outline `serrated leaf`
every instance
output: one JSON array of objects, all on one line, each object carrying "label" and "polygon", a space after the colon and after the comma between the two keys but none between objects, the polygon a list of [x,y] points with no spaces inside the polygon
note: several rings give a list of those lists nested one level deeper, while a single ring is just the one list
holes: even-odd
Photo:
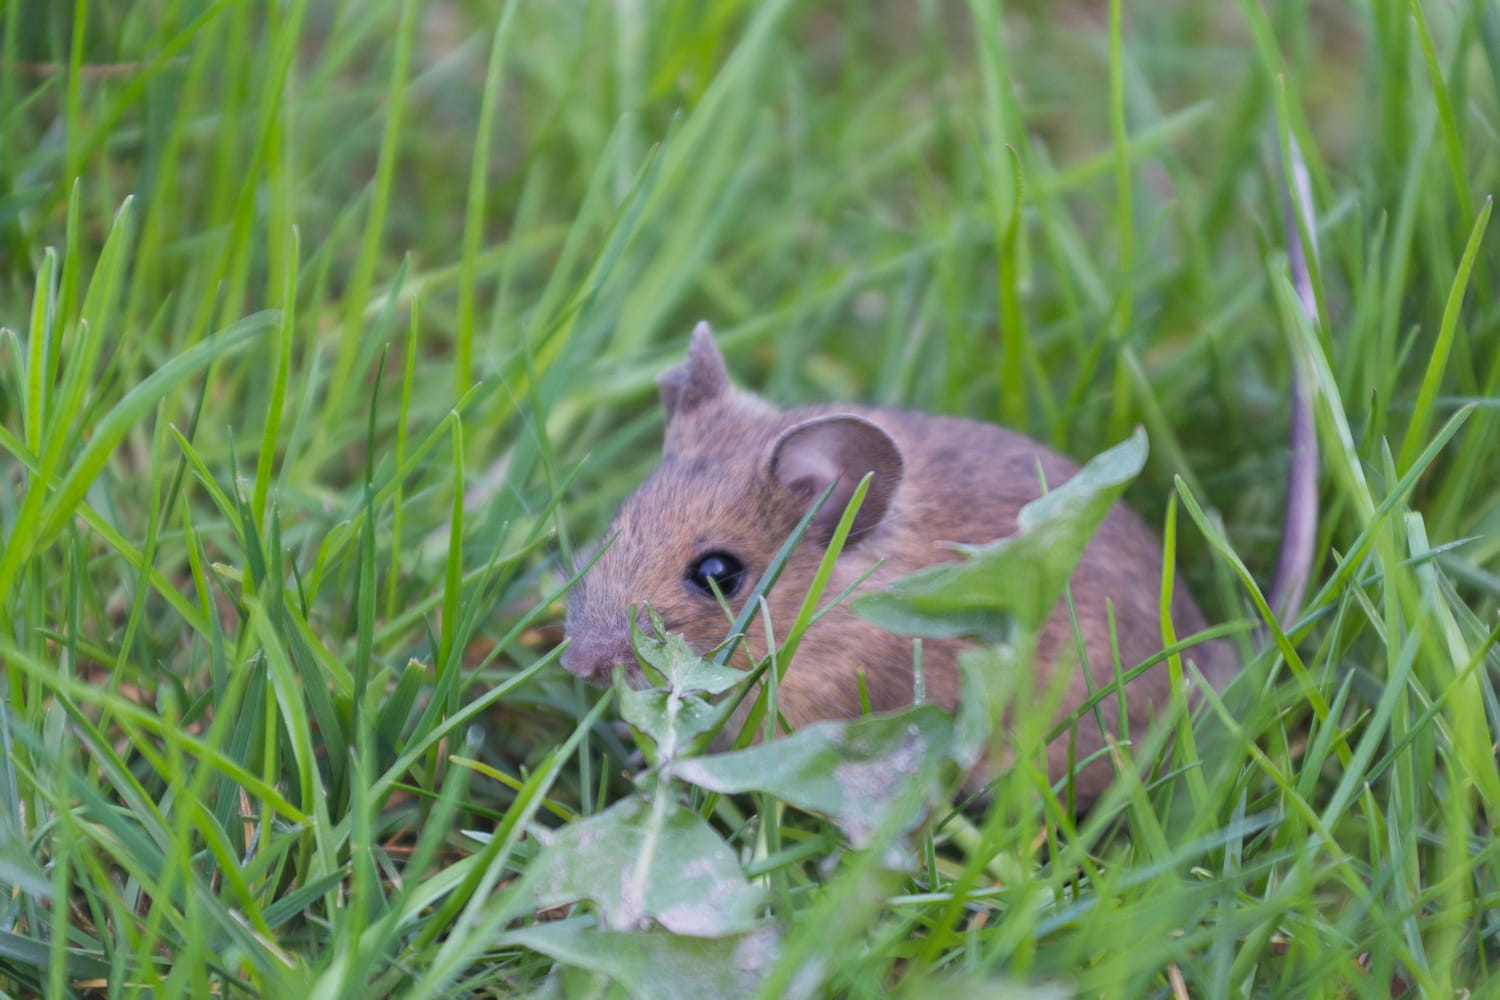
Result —
[{"label": "serrated leaf", "polygon": [[933,807],[947,800],[943,771],[953,754],[953,717],[937,706],[923,705],[897,713],[816,723],[780,739],[733,752],[680,761],[673,768],[677,777],[704,788],[725,793],[766,792],[800,808],[826,816],[843,830],[857,849],[870,846],[876,833],[894,825],[895,834],[915,829]]},{"label": "serrated leaf", "polygon": [[634,795],[598,815],[562,829],[534,863],[536,904],[542,908],[583,900],[592,901],[605,927],[614,930],[632,930],[658,924],[671,932],[699,937],[715,937],[749,930],[757,924],[763,893],[748,883],[734,853],[704,820],[669,799],[648,800]]},{"label": "serrated leaf", "polygon": [[855,597],[850,605],[857,614],[890,631],[933,638],[972,637],[998,645],[1037,633],[1055,606],[1068,579],[1092,537],[1129,482],[1140,472],[1147,455],[1147,436],[1139,427],[1132,437],[1094,458],[1074,477],[1021,509],[1016,534],[981,545],[953,545],[965,558],[923,569],[896,580],[884,590]]},{"label": "serrated leaf", "polygon": [[637,653],[649,668],[647,677],[660,677],[664,685],[641,690],[631,688],[621,680],[617,685],[622,715],[628,723],[651,739],[663,759],[673,759],[698,736],[719,724],[722,714],[701,697],[700,692],[716,695],[743,681],[745,673],[718,665],[697,655],[680,635],[667,633],[660,621],[655,620],[656,635],[667,634],[660,640],[635,628],[632,638]]},{"label": "serrated leaf", "polygon": [[[679,693],[698,692],[717,694],[724,692],[744,679],[744,672],[716,664],[698,655],[678,633],[667,633],[664,640],[640,634],[635,643],[636,652],[665,678],[669,688]],[[658,635],[666,631],[658,627]]]},{"label": "serrated leaf", "polygon": [[586,929],[571,923],[552,923],[520,929],[501,936],[500,945],[521,945],[567,965],[604,973],[639,1000],[727,1000],[755,995],[765,974],[780,952],[780,933],[768,923],[745,933],[726,937],[704,938],[657,933],[627,933]]}]

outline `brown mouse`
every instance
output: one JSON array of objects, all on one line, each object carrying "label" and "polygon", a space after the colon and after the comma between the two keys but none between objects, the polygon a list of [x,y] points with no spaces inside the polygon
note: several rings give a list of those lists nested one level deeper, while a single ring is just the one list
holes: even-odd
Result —
[{"label": "brown mouse", "polygon": [[[582,678],[607,683],[615,666],[638,670],[630,645],[628,608],[651,605],[667,628],[704,653],[723,640],[729,625],[706,580],[712,576],[736,612],[808,508],[830,483],[838,483],[767,597],[772,627],[791,625],[852,491],[868,471],[872,481],[826,591],[836,595],[879,564],[863,587],[873,589],[920,568],[957,556],[944,542],[983,543],[1014,533],[1019,510],[1042,493],[1038,470],[1053,487],[1075,474],[1077,463],[1015,431],[971,420],[874,407],[820,405],[781,410],[734,386],[706,323],[694,330],[687,362],[659,379],[667,420],[663,462],[621,508],[605,536],[615,539],[570,593],[564,666]],[[1102,524],[1071,578],[1071,592],[1094,689],[1114,681],[1108,605],[1113,604],[1120,659],[1126,670],[1162,650],[1157,598],[1163,554],[1157,538],[1135,514],[1118,503]],[[874,711],[896,710],[913,703],[912,640],[884,631],[840,605],[812,625],[778,688],[778,707],[792,728],[861,712],[860,671]],[[1035,661],[1044,673],[1061,664],[1076,672],[1067,684],[1062,711],[1071,712],[1089,696],[1067,608],[1061,601],[1040,636]],[[961,640],[926,640],[923,645],[927,699],[952,709],[958,697],[957,653],[968,644]],[[1130,726],[1139,733],[1169,696],[1166,670],[1151,670],[1127,685]],[[1188,653],[1216,681],[1233,669],[1233,653],[1223,642],[1205,642]],[[1179,585],[1172,607],[1178,635],[1196,634],[1206,623],[1191,597]],[[751,627],[735,659],[744,667],[766,655],[764,627]],[[1081,800],[1093,797],[1111,777],[1105,765],[1083,769],[1076,790]],[[1077,758],[1091,755],[1103,745],[1099,728],[1090,721],[1078,726]],[[1049,752],[1049,777],[1055,782],[1067,772],[1069,748],[1061,738]],[[1116,698],[1100,704],[1110,732],[1119,733]]]},{"label": "brown mouse", "polygon": [[[855,487],[868,472],[872,481],[824,593],[839,594],[868,573],[863,589],[873,590],[918,569],[958,556],[946,543],[983,543],[1015,533],[1020,509],[1042,493],[1042,482],[1054,488],[1079,471],[1074,461],[1013,430],[965,419],[885,408],[823,404],[782,410],[734,386],[707,324],[693,332],[687,361],[658,379],[667,425],[662,463],[619,510],[605,536],[614,540],[570,592],[562,664],[579,677],[606,684],[617,666],[641,679],[630,643],[630,608],[648,632],[647,606],[702,654],[723,641],[730,626],[707,582],[711,577],[736,614],[783,543],[826,487],[834,489],[767,596],[770,621],[778,636],[792,623]],[[1163,558],[1160,542],[1136,514],[1117,503],[1097,531],[1069,581],[1083,657],[1065,601],[1059,601],[1039,637],[1034,659],[1042,685],[1069,670],[1060,713],[1072,714],[1094,690],[1114,683],[1113,640],[1126,671],[1162,651],[1158,601]],[[778,687],[778,708],[790,727],[861,714],[864,687],[873,711],[898,710],[913,703],[913,642],[868,623],[840,603],[811,625]],[[1317,452],[1306,376],[1300,358],[1293,368],[1290,472],[1282,552],[1270,604],[1284,620],[1294,614],[1310,567],[1315,530]],[[960,694],[956,658],[965,640],[924,640],[925,697],[951,710]],[[1126,685],[1129,729],[1140,733],[1169,696],[1168,671],[1157,666]],[[1104,744],[1091,712],[1076,727],[1076,743],[1062,736],[1048,748],[1048,775],[1054,784]],[[1237,669],[1233,648],[1219,639],[1194,645],[1186,654],[1210,682],[1222,687]],[[1313,323],[1317,319],[1298,228],[1289,224],[1289,260],[1298,298]],[[1176,635],[1187,638],[1205,628],[1204,616],[1179,582],[1171,608]],[[1112,779],[1108,761],[1097,760],[1074,775],[1076,802],[1086,807]],[[766,655],[765,627],[756,620],[734,656],[746,668]],[[1107,732],[1120,734],[1118,698],[1098,704]],[[1301,208],[1310,203],[1306,186],[1299,186]]]}]

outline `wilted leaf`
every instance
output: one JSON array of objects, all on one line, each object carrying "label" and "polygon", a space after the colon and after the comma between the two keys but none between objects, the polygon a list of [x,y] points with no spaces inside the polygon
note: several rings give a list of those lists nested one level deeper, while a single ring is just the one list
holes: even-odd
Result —
[{"label": "wilted leaf", "polygon": [[815,723],[783,738],[734,752],[680,761],[673,770],[676,777],[711,790],[727,793],[764,791],[800,808],[826,816],[846,833],[854,847],[868,847],[875,832],[893,823],[898,834],[915,828],[948,793],[942,778],[953,748],[953,720],[944,710],[928,704],[888,715]]},{"label": "wilted leaf", "polygon": [[733,852],[701,817],[668,799],[631,796],[602,813],[562,829],[533,864],[537,905],[543,908],[580,900],[592,900],[605,927],[617,930],[641,929],[656,923],[675,933],[702,937],[723,936],[755,927],[763,894],[747,882]]},{"label": "wilted leaf", "polygon": [[1145,432],[1138,428],[1131,438],[1091,460],[1076,476],[1021,509],[1016,534],[984,545],[954,545],[965,558],[920,570],[893,582],[886,590],[856,597],[850,605],[859,615],[890,631],[935,638],[974,637],[990,643],[1007,643],[1038,632],[1060,597],[1065,584],[1097,528],[1125,488],[1143,467],[1148,450]]},{"label": "wilted leaf", "polygon": [[591,930],[572,924],[543,924],[511,932],[500,938],[501,945],[519,945],[546,955],[558,962],[606,974],[639,1000],[727,1000],[755,995],[766,972],[780,952],[780,936],[775,926],[766,924],[746,933],[720,938],[700,938],[658,933],[628,933]]}]

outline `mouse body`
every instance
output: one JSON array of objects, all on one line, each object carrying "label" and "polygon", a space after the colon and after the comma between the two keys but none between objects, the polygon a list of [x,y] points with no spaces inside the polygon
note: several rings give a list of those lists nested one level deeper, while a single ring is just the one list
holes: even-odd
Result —
[{"label": "mouse body", "polygon": [[[647,630],[646,604],[702,654],[722,642],[730,626],[709,584],[711,578],[736,613],[795,526],[830,483],[834,488],[766,599],[773,635],[791,626],[851,494],[867,472],[873,479],[824,594],[834,596],[869,574],[860,590],[876,589],[918,569],[959,557],[947,543],[981,544],[1015,533],[1020,508],[1077,473],[1076,462],[1014,430],[967,419],[876,407],[821,405],[782,409],[734,386],[708,326],[695,329],[687,361],[659,379],[666,424],[662,462],[619,511],[604,536],[612,540],[569,594],[563,664],[572,674],[606,684],[617,666],[640,678],[630,643],[630,608]],[[1135,513],[1116,503],[1069,578],[1077,632],[1065,601],[1059,601],[1039,638],[1034,660],[1041,686],[1068,672],[1059,715],[1067,715],[1115,677],[1114,646],[1126,671],[1160,652],[1163,645],[1158,605],[1164,557],[1158,538]],[[913,704],[913,640],[878,628],[839,604],[811,625],[778,686],[778,709],[793,729],[821,720],[857,716],[862,710],[861,680],[872,711],[896,710]],[[952,709],[959,699],[958,655],[968,641],[926,639],[922,646],[926,700]],[[1141,732],[1169,696],[1168,671],[1157,666],[1126,687],[1130,729]],[[1104,744],[1092,712],[1077,728],[1076,743],[1060,737],[1049,749],[1048,774],[1054,783],[1066,776],[1071,752],[1082,760]],[[1213,684],[1224,683],[1234,670],[1234,651],[1222,640],[1200,643],[1186,653]],[[1185,638],[1205,628],[1204,616],[1179,582],[1171,604],[1175,634]],[[1079,800],[1092,799],[1112,777],[1108,762],[1098,761],[1076,775]],[[732,661],[745,668],[766,654],[765,625],[755,621]],[[1119,699],[1108,698],[1098,706],[1107,732],[1120,734]]]}]

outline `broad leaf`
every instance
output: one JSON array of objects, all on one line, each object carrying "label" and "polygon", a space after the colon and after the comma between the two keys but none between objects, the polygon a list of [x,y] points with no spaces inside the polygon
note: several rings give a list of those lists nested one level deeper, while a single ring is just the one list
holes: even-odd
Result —
[{"label": "broad leaf", "polygon": [[763,894],[746,881],[736,856],[704,820],[669,798],[631,796],[600,814],[562,829],[532,864],[537,905],[542,908],[582,900],[592,901],[603,925],[612,930],[637,930],[657,924],[672,932],[699,937],[714,937],[746,931],[757,925]]},{"label": "broad leaf", "polygon": [[946,801],[947,787],[943,772],[953,753],[953,718],[937,706],[923,705],[894,714],[816,723],[783,738],[729,753],[684,760],[675,765],[673,775],[698,786],[723,793],[766,792],[800,808],[826,816],[844,831],[856,848],[869,847],[876,833],[893,824],[895,834],[916,828],[934,806]]},{"label": "broad leaf", "polygon": [[[768,924],[743,934],[716,938],[700,938],[658,933],[638,934],[590,930],[571,923],[541,924],[508,933],[501,938],[500,945],[519,945],[546,955],[561,963],[606,974],[638,1000],[728,1000],[756,995],[765,974],[780,952],[781,942],[777,928]],[[802,995],[794,991],[785,996]]]}]

